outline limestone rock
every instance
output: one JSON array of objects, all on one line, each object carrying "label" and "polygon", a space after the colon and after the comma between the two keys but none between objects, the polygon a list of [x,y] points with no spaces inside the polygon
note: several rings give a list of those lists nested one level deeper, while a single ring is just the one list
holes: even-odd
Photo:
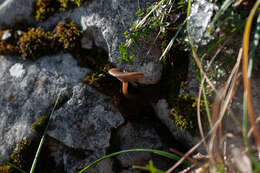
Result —
[{"label": "limestone rock", "polygon": [[52,137],[58,140],[68,146],[72,148],[78,148],[88,150],[95,150],[109,147],[109,142],[111,133],[111,129],[119,126],[124,120],[119,111],[108,104],[109,99],[104,96],[88,86],[84,86],[83,84],[79,84],[72,88],[72,95],[68,101],[59,109],[55,112],[53,120],[49,129],[48,134]]},{"label": "limestone rock", "polygon": [[[32,125],[40,116],[49,114],[56,100],[58,93],[61,92],[61,104],[55,112],[48,134],[60,143],[60,144],[72,149],[82,149],[85,153],[87,149],[88,152],[92,151],[91,155],[93,158],[88,157],[83,160],[93,161],[94,158],[96,159],[105,154],[105,149],[109,146],[109,142],[112,128],[118,127],[124,120],[118,110],[110,105],[108,97],[99,93],[95,90],[85,85],[80,82],[89,70],[89,69],[78,67],[76,62],[71,55],[62,53],[54,56],[45,56],[33,62],[29,61],[25,62],[17,59],[3,56],[0,57],[0,102],[1,106],[0,111],[0,116],[1,120],[0,125],[0,156],[6,158],[10,155],[16,144],[25,139],[29,139],[33,136]],[[22,68],[23,75],[15,76],[10,71],[15,66],[20,66],[15,72],[19,74]],[[71,164],[69,172],[74,172],[78,164]],[[64,165],[67,158],[73,157],[65,151],[64,156]]]},{"label": "limestone rock", "polygon": [[[76,61],[68,54],[62,54],[51,57],[44,57],[35,62],[25,62],[8,57],[0,56],[0,104],[1,102],[0,115],[1,119],[0,130],[1,134],[0,139],[0,155],[7,157],[18,142],[27,138],[31,135],[31,124],[41,116],[49,112],[60,90],[63,90],[63,96],[69,95],[70,90],[69,88],[76,84],[89,70],[77,67]],[[23,75],[16,76],[19,71],[14,75],[13,67],[20,65]]]}]

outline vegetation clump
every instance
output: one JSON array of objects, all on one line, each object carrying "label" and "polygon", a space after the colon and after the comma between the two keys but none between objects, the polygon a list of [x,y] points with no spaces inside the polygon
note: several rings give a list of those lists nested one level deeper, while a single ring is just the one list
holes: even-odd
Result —
[{"label": "vegetation clump", "polygon": [[72,51],[80,46],[80,40],[82,35],[76,24],[71,21],[70,22],[64,23],[61,22],[57,25],[54,33],[47,32],[40,28],[30,28],[27,32],[23,32],[19,30],[6,30],[0,31],[0,54],[12,56],[19,56],[23,59],[35,60],[44,55],[48,54],[55,53],[60,50],[68,51]]},{"label": "vegetation clump", "polygon": [[32,128],[34,130],[39,133],[43,133],[44,130],[46,126],[48,121],[48,116],[46,115],[44,115],[40,117],[37,121],[33,123]]},{"label": "vegetation clump", "polygon": [[54,33],[53,38],[55,41],[56,39],[58,43],[56,44],[59,45],[59,43],[61,47],[66,50],[72,50],[77,47],[80,47],[80,40],[82,36],[82,34],[80,30],[79,30],[77,26],[74,22],[70,21],[71,22],[65,23],[59,22],[55,29],[55,35]]},{"label": "vegetation clump", "polygon": [[84,3],[91,2],[91,0],[37,0],[37,1],[35,4],[33,15],[35,16],[36,20],[40,21],[44,21],[45,20],[57,12],[65,11],[77,7],[81,6]]},{"label": "vegetation clump", "polygon": [[[38,147],[39,141],[40,140],[33,138],[35,139],[29,140],[25,140],[18,143],[17,148],[13,150],[12,154],[10,156],[9,163],[10,163],[16,166],[26,172],[29,172],[33,162],[34,157]],[[39,163],[36,168],[36,172],[42,173],[47,172],[48,172],[51,167],[55,164],[52,157],[49,155],[49,151],[47,147],[44,146],[40,156],[38,159],[39,159]],[[16,173],[19,171],[10,165],[6,164],[5,164],[1,166],[0,167],[0,172],[3,173]]]},{"label": "vegetation clump", "polygon": [[[29,170],[32,162],[33,160],[33,156],[35,152],[33,149],[35,147],[32,147],[32,141],[30,140],[26,140],[24,141],[23,141],[18,144],[18,148],[15,150],[13,152],[10,157],[11,158],[11,162],[20,168],[24,170]],[[31,153],[32,155],[31,155],[27,153]]]},{"label": "vegetation clump", "polygon": [[[30,140],[24,140],[19,143],[17,147],[10,156],[10,158],[9,162],[13,164],[19,168],[25,171],[29,171],[30,168],[33,161],[33,157],[36,151],[36,145]],[[16,169],[9,165],[5,164],[5,165],[0,166],[0,172],[3,173],[16,173],[17,171]]]},{"label": "vegetation clump", "polygon": [[0,167],[0,172],[3,173],[13,173],[14,172],[14,168],[12,166],[8,165],[3,165],[1,166]]},{"label": "vegetation clump", "polygon": [[56,0],[38,0],[35,5],[35,10],[34,15],[36,19],[36,20],[41,21],[45,20],[46,19],[51,16],[56,12],[60,5],[58,1]]},{"label": "vegetation clump", "polygon": [[50,49],[50,42],[51,44],[50,33],[48,32],[46,33],[45,31],[40,28],[32,28],[28,30],[28,32],[23,33],[22,37],[19,39],[18,43],[20,50],[22,59],[30,59],[35,60],[42,55],[46,54]]},{"label": "vegetation clump", "polygon": [[[199,129],[194,127],[197,127],[197,109],[198,99],[195,97],[194,97],[187,94],[183,95],[179,95],[173,103],[174,103],[173,107],[170,112],[170,118],[173,118],[177,126],[183,129],[184,129],[195,132],[194,131],[194,130]],[[201,113],[205,113],[205,104],[202,100],[200,103],[200,111]]]}]

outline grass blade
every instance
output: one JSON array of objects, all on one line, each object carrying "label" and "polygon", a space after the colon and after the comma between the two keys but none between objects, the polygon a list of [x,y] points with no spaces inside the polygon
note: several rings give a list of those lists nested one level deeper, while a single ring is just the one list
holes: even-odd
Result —
[{"label": "grass blade", "polygon": [[147,15],[136,25],[135,29],[137,29],[142,25],[143,25],[147,18],[156,10],[161,6],[159,5],[161,5],[167,0],[161,0]]},{"label": "grass blade", "polygon": [[[98,159],[87,166],[78,172],[81,173],[82,173],[91,167],[103,160],[120,154],[131,152],[150,152],[158,155],[163,156],[167,158],[175,160],[179,160],[180,158],[179,156],[166,152],[158,150],[150,149],[128,149],[130,150],[125,150],[118,152],[114,152],[116,153],[109,154],[99,159]],[[188,161],[184,161],[183,164],[187,166],[189,166],[192,164]]]},{"label": "grass blade", "polygon": [[40,141],[40,144],[39,145],[34,159],[33,162],[30,172],[30,173],[34,173],[34,171],[36,167],[37,162],[42,148],[44,142],[46,137],[48,128],[50,123],[50,119],[51,120],[55,109],[59,102],[60,97],[61,93],[61,92],[59,93],[54,106],[53,108],[50,116],[45,129],[43,133],[42,137]]},{"label": "grass blade", "polygon": [[187,20],[185,20],[180,26],[178,30],[170,41],[166,48],[161,56],[159,60],[161,61],[164,56],[168,53],[172,46],[175,40],[182,29],[185,24]]},{"label": "grass blade", "polygon": [[222,5],[221,7],[216,14],[212,20],[212,21],[209,26],[210,26],[210,31],[213,30],[213,27],[215,23],[219,18],[228,8],[234,1],[235,0],[225,0],[225,1]]},{"label": "grass blade", "polygon": [[[254,5],[254,6],[250,12],[250,14],[247,20],[247,21],[244,33],[243,44],[243,72],[244,86],[247,97],[247,108],[248,114],[250,121],[251,124],[254,129],[253,132],[256,143],[258,149],[258,153],[260,153],[260,135],[259,130],[256,124],[254,116],[254,110],[252,100],[253,102],[251,91],[251,83],[250,79],[251,77],[251,73],[252,67],[250,70],[248,69],[249,65],[249,55],[248,57],[249,48],[249,44],[251,28],[254,16],[257,11],[257,9],[260,4],[260,0],[258,0]],[[252,57],[251,59],[250,61],[252,61]]]}]

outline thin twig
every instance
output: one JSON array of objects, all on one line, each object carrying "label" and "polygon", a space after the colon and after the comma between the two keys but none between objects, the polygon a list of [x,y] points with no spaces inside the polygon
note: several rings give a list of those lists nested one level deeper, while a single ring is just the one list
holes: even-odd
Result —
[{"label": "thin twig", "polygon": [[[203,77],[200,88],[199,93],[198,100],[197,109],[197,113],[198,121],[199,129],[202,139],[204,136],[201,120],[200,108],[201,96],[202,91],[204,88],[204,86],[205,78]],[[226,40],[221,47],[217,50],[215,54],[211,59],[207,70],[209,69],[211,65],[214,61],[218,55],[224,47],[224,46],[227,42],[229,40]],[[209,120],[210,127],[212,127],[212,123],[211,118],[212,117],[208,116],[208,120]],[[206,146],[206,143],[203,144]]]}]

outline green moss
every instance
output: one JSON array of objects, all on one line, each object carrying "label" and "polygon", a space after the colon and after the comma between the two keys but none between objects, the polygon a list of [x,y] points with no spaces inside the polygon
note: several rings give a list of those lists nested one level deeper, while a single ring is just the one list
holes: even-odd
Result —
[{"label": "green moss", "polygon": [[43,21],[54,14],[60,6],[60,3],[56,0],[38,0],[35,5],[34,15],[36,19],[36,20],[41,21]]},{"label": "green moss", "polygon": [[[26,172],[29,172],[39,144],[39,140],[34,139],[32,140],[25,140],[20,142],[17,147],[12,153],[10,156],[9,162],[15,165]],[[55,167],[55,163],[53,159],[49,154],[50,153],[47,147],[43,145],[42,151],[39,158],[38,163],[36,166],[36,168],[35,172],[40,173],[45,173],[50,171],[51,170]],[[19,171],[12,167],[6,164],[1,166],[0,167],[0,173],[19,173]],[[63,172],[65,171],[60,171]]]},{"label": "green moss", "polygon": [[32,146],[32,141],[30,140],[26,140],[24,141],[23,141],[18,144],[18,148],[15,150],[13,152],[10,157],[11,158],[11,162],[20,168],[24,170],[29,170],[34,157],[32,157],[34,154],[36,150],[33,150],[36,148]]},{"label": "green moss", "polygon": [[[17,149],[16,148],[10,156],[10,162],[23,170],[29,170],[32,162],[33,160],[33,156],[36,150],[35,149],[34,151],[35,147],[32,147],[32,141],[30,140],[26,140],[19,143]],[[7,173],[14,173],[18,172],[17,170],[8,165],[4,165],[0,167],[0,172]]]},{"label": "green moss", "polygon": [[82,80],[85,82],[89,84],[90,85],[94,85],[96,87],[100,87],[99,81],[103,79],[102,78],[105,76],[101,73],[95,72],[91,72]]},{"label": "green moss", "polygon": [[104,87],[105,83],[108,83],[111,78],[111,75],[108,74],[108,70],[113,67],[109,64],[108,64],[104,66],[102,70],[98,70],[93,72],[88,73],[86,77],[83,80],[84,82],[89,84],[90,85],[95,87],[96,88],[100,88]]},{"label": "green moss", "polygon": [[[194,97],[187,94],[183,96],[179,95],[175,100],[173,103],[172,108],[170,112],[170,118],[174,119],[175,122],[177,126],[183,129],[189,130],[192,134],[196,133],[197,128],[198,130],[197,123],[197,107],[198,99],[195,97]],[[201,101],[200,104],[200,110],[202,114],[205,113],[205,105],[204,101]]]},{"label": "green moss", "polygon": [[0,173],[14,173],[14,168],[10,167],[12,166],[7,165],[4,165],[0,166]]},{"label": "green moss", "polygon": [[[186,81],[188,71],[189,57],[188,52],[183,51],[184,45],[180,42],[176,42],[172,47],[166,56],[162,60],[164,66],[163,71],[162,81],[160,83],[160,88],[165,88],[164,95],[168,103],[171,110],[169,114],[169,118],[173,119],[176,126],[189,131],[194,135],[197,131],[197,111],[196,107],[197,99],[194,97],[188,95],[180,96],[179,93],[181,87]],[[165,32],[161,34],[159,39],[161,40],[162,44],[161,48],[163,53],[166,48],[168,44],[175,34],[177,30],[175,26],[169,26],[165,31]]]},{"label": "green moss", "polygon": [[39,133],[43,133],[44,130],[47,124],[48,120],[48,116],[44,115],[40,117],[37,121],[33,123],[32,128],[34,130]]},{"label": "green moss", "polygon": [[39,28],[32,28],[27,31],[29,32],[24,32],[21,38],[19,39],[18,44],[20,49],[19,50],[23,59],[30,59],[34,60],[41,56],[45,54],[51,50],[50,47],[51,44],[50,33],[47,32],[47,33],[43,30]]},{"label": "green moss", "polygon": [[22,32],[18,30],[14,30],[10,29],[0,31],[0,38],[3,38],[6,33],[10,35],[9,37],[0,40],[0,54],[14,56],[19,56],[23,59],[35,60],[44,55],[49,54],[55,53],[61,50],[72,52],[76,49],[81,47],[80,42],[82,35],[76,24],[71,21],[66,23],[60,23],[55,27],[55,33],[47,32],[40,28],[29,28],[27,32]]},{"label": "green moss", "polygon": [[75,8],[80,6],[84,3],[88,3],[92,1],[93,0],[38,0],[35,4],[33,12],[33,16],[35,16],[36,20],[40,21],[44,21],[55,13],[57,12],[64,11]]},{"label": "green moss", "polygon": [[80,40],[82,37],[82,33],[78,28],[76,24],[73,22],[72,21],[65,23],[59,22],[55,29],[55,32],[53,36],[52,35],[52,39],[57,41],[57,44],[55,45],[61,45],[64,50],[72,50],[77,47],[80,47]]}]

